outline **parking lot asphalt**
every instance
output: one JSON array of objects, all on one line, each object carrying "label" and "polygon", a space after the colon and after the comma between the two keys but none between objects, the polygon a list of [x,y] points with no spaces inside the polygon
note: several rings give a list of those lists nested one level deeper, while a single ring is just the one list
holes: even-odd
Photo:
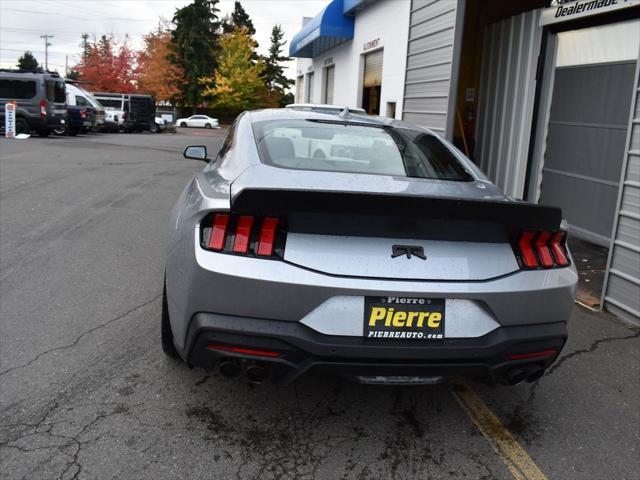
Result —
[{"label": "parking lot asphalt", "polygon": [[165,478],[258,479],[640,479],[640,332],[607,314],[590,312],[577,305],[569,324],[570,341],[549,373],[534,384],[492,388],[476,382],[428,387],[379,387],[355,385],[336,379],[310,375],[287,389],[270,385],[254,386],[171,361],[162,354],[159,340],[160,300],[169,210],[187,181],[204,164],[182,159],[181,152],[186,144],[206,144],[214,153],[225,131],[180,131],[176,134],[99,135],[0,142],[0,479],[160,479]]}]

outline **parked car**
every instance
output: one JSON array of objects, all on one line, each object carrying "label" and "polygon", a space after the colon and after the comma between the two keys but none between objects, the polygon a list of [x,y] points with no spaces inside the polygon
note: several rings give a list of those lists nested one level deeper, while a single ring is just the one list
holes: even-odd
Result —
[{"label": "parked car", "polygon": [[57,73],[41,71],[31,72],[16,70],[1,69],[0,74],[0,128],[4,130],[5,118],[5,104],[10,101],[15,101],[17,105],[16,112],[16,132],[28,134],[34,132],[41,136],[48,136],[54,129],[66,126],[65,95],[65,82]]},{"label": "parked car", "polygon": [[210,117],[206,115],[193,115],[186,118],[181,118],[176,121],[176,124],[180,127],[189,127],[208,128],[206,129],[215,128],[219,128],[219,123],[217,119]]},{"label": "parked car", "polygon": [[94,111],[94,117],[91,126],[84,130],[86,131],[93,130],[99,131],[109,127],[110,124],[107,124],[105,108],[100,103],[92,94],[77,84],[67,83],[67,91],[66,95],[67,101],[67,105],[78,106],[88,108],[92,108]]},{"label": "parked car", "polygon": [[[171,214],[161,320],[162,346],[166,354],[231,377],[243,375],[251,382],[272,381],[286,385],[309,371],[324,371],[369,384],[432,384],[457,376],[476,377],[507,385],[539,379],[558,356],[565,343],[578,277],[567,246],[561,211],[557,208],[512,200],[491,183],[479,169],[450,143],[428,129],[382,117],[276,109],[243,113],[232,126],[215,158],[209,161],[206,146],[187,146],[184,157],[204,160],[209,164],[188,183]],[[336,141],[337,157],[313,158],[309,147],[314,140]]]},{"label": "parked car", "polygon": [[156,110],[154,96],[146,95],[115,93],[95,92],[95,97],[108,106],[119,119],[119,130],[127,132],[139,132],[147,130],[156,133],[160,133],[160,127],[156,122]]},{"label": "parked car", "polygon": [[323,104],[299,103],[297,104],[290,104],[286,105],[286,108],[305,111],[311,111],[321,113],[340,113],[346,110],[352,114],[358,114],[367,115],[366,111],[361,108]]},{"label": "parked car", "polygon": [[[66,133],[70,136],[75,136],[79,133],[86,131],[92,127],[92,116],[88,111],[88,107],[84,107],[71,105],[67,105],[67,124]],[[93,120],[95,120],[95,113],[93,113]]]}]

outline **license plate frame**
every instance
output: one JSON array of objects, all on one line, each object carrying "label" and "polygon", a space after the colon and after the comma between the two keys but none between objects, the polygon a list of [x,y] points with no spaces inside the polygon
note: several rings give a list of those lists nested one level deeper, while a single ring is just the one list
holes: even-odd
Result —
[{"label": "license plate frame", "polygon": [[414,297],[388,296],[365,296],[364,302],[363,337],[369,340],[434,341],[445,339],[445,311],[446,301],[442,298]]}]

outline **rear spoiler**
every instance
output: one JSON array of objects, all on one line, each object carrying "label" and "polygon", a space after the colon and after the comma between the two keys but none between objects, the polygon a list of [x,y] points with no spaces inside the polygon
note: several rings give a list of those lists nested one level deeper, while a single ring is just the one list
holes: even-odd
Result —
[{"label": "rear spoiler", "polygon": [[456,239],[471,241],[502,241],[515,238],[524,230],[540,230],[555,231],[560,229],[562,213],[560,208],[515,201],[470,200],[456,198],[408,196],[381,194],[288,190],[245,189],[233,200],[232,209],[234,213],[286,218],[290,232],[345,235],[372,235],[390,237],[409,235],[409,238]]}]

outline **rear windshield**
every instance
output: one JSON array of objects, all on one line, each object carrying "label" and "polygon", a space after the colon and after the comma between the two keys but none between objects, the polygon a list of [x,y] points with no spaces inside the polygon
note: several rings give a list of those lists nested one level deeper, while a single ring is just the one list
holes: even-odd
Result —
[{"label": "rear windshield", "polygon": [[253,128],[261,160],[266,164],[291,169],[377,174],[429,179],[460,181],[471,181],[474,179],[448,148],[435,136],[425,132],[393,127],[381,127],[342,122],[305,120],[295,120],[256,121]]},{"label": "rear windshield", "polygon": [[45,84],[46,84],[47,99],[52,102],[57,103],[66,103],[65,89],[65,85],[64,81],[60,80],[46,80]]},{"label": "rear windshield", "polygon": [[36,94],[36,82],[33,80],[18,80],[0,79],[0,98],[9,99],[32,99]]}]

